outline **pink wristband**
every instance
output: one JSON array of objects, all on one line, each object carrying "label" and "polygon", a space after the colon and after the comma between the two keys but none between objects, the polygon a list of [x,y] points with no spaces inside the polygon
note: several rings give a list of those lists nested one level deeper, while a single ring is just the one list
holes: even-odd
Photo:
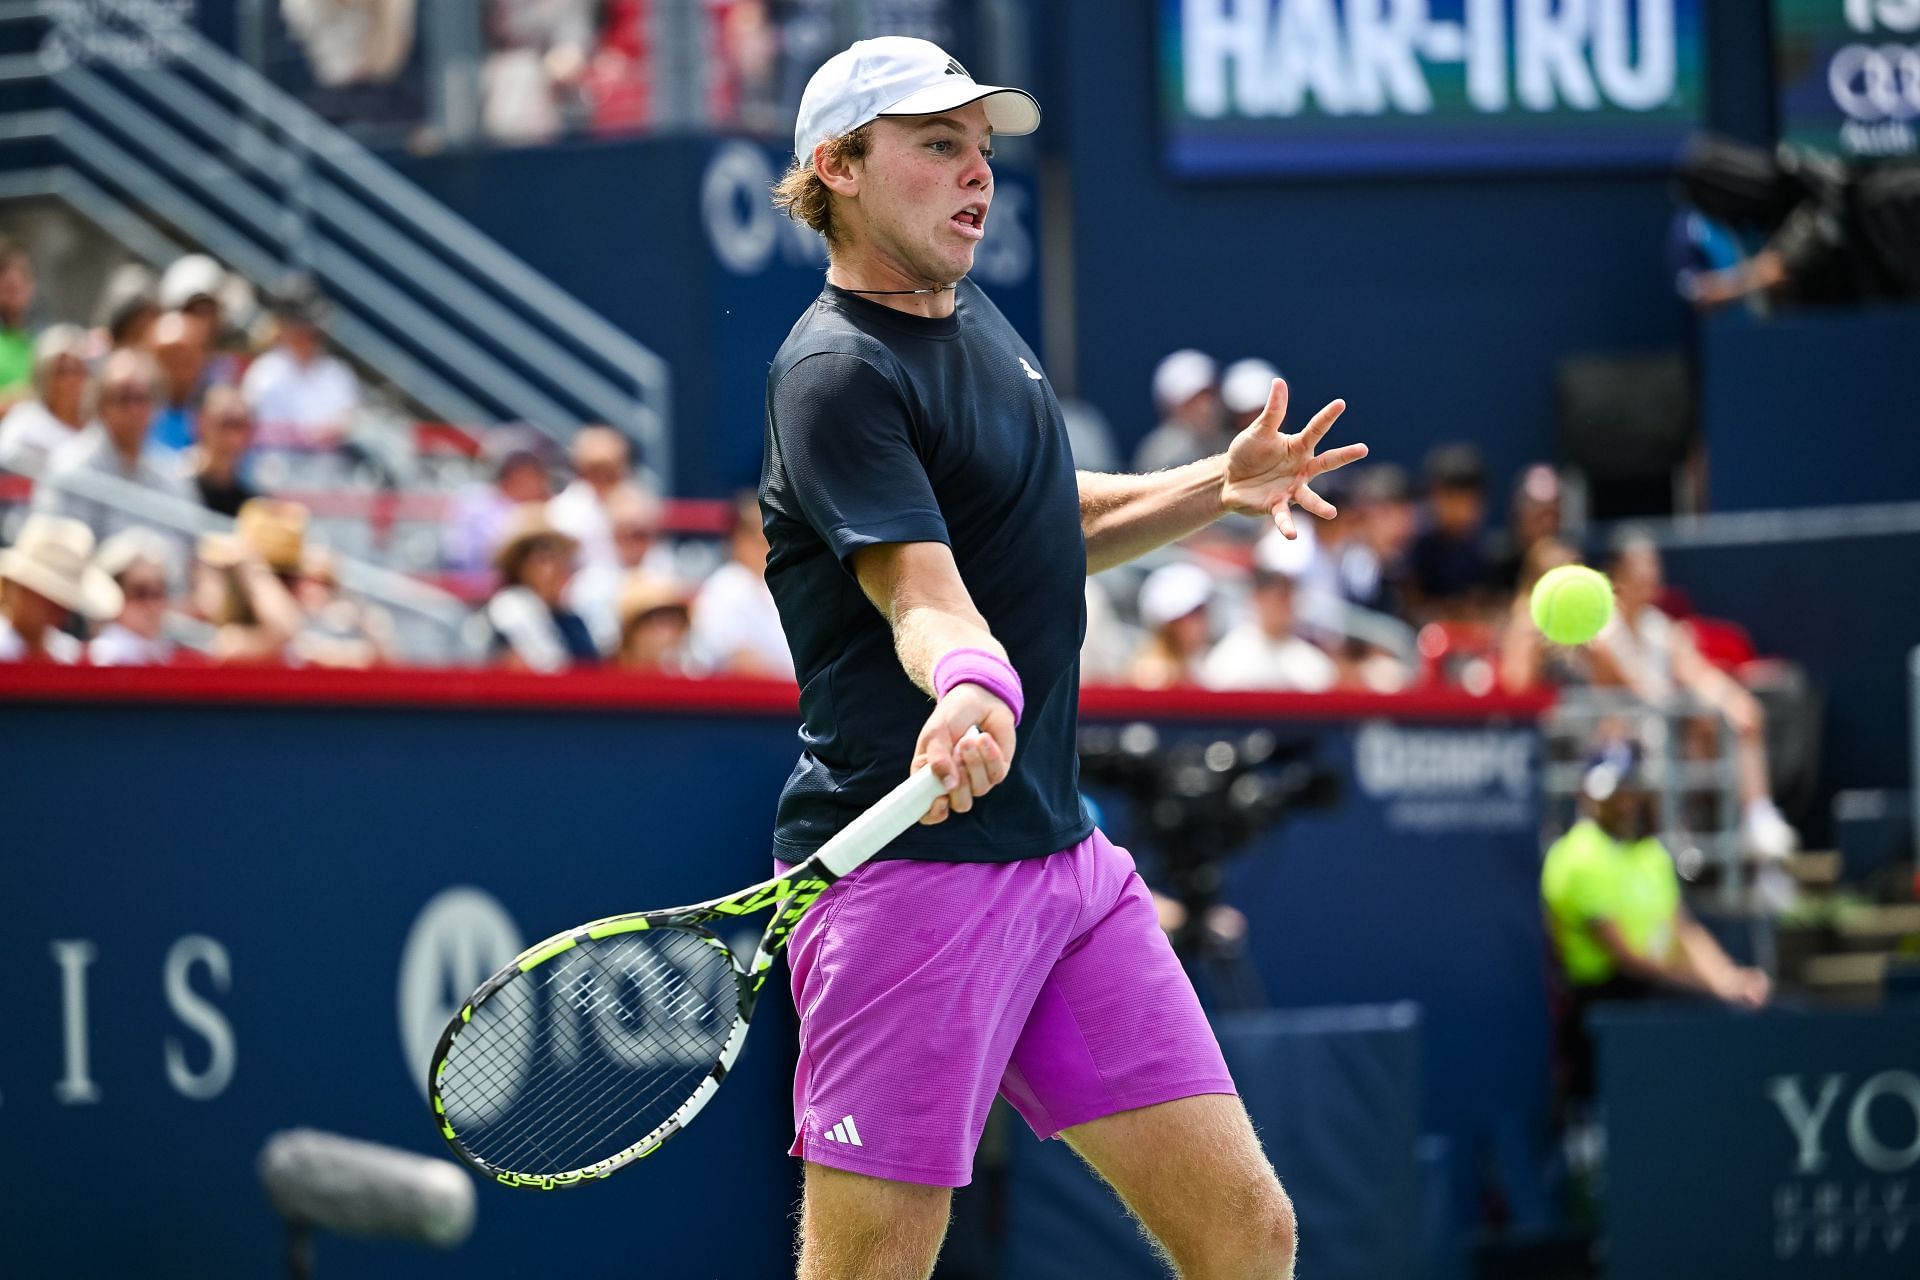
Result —
[{"label": "pink wristband", "polygon": [[937,661],[933,674],[933,681],[938,697],[944,697],[954,686],[964,683],[977,684],[1006,703],[1018,724],[1023,714],[1023,693],[1018,675],[1009,663],[992,653],[979,648],[958,648],[948,652]]}]

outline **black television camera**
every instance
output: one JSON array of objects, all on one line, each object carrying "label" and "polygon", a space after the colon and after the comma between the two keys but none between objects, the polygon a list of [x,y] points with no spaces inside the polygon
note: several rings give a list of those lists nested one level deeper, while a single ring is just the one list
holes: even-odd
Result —
[{"label": "black television camera", "polygon": [[1159,888],[1185,908],[1185,921],[1171,936],[1177,952],[1187,960],[1227,943],[1207,930],[1208,914],[1218,901],[1224,859],[1244,849],[1257,835],[1296,811],[1332,807],[1340,797],[1338,776],[1314,762],[1310,743],[1282,741],[1269,730],[1256,730],[1236,739],[1192,739],[1165,745],[1152,725],[1136,722],[1120,727],[1089,725],[1079,732],[1081,774],[1088,782],[1120,788],[1128,798],[1134,830],[1160,854],[1162,865]]}]

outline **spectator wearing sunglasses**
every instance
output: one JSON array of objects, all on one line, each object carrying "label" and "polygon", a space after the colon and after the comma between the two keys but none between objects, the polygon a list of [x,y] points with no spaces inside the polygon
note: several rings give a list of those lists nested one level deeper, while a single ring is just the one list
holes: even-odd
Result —
[{"label": "spectator wearing sunglasses", "polygon": [[96,554],[95,565],[119,585],[123,601],[117,617],[105,623],[88,647],[88,659],[94,666],[138,666],[167,664],[173,660],[177,646],[166,633],[167,614],[172,598],[169,567],[171,545],[165,537],[147,528],[131,528],[113,536]]},{"label": "spectator wearing sunglasses", "polygon": [[168,497],[197,504],[198,494],[172,454],[149,441],[159,374],[152,357],[135,350],[122,350],[110,354],[101,367],[96,421],[52,455],[43,481],[35,488],[35,509],[75,518],[86,524],[101,544],[121,531],[146,524],[139,516],[73,491],[73,481],[90,473],[112,477]]}]

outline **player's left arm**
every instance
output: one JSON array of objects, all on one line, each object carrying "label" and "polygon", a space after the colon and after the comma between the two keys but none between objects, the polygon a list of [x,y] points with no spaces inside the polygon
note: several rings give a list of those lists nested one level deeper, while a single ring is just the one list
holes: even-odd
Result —
[{"label": "player's left arm", "polygon": [[1287,386],[1276,378],[1263,413],[1231,442],[1227,453],[1145,476],[1077,472],[1081,517],[1087,545],[1089,574],[1118,565],[1199,530],[1228,513],[1269,516],[1285,537],[1297,537],[1291,506],[1296,504],[1314,515],[1331,519],[1336,510],[1309,487],[1312,478],[1367,456],[1365,444],[1349,444],[1316,456],[1315,449],[1346,406],[1337,399],[1319,411],[1299,433],[1287,434],[1280,429],[1287,409]]}]

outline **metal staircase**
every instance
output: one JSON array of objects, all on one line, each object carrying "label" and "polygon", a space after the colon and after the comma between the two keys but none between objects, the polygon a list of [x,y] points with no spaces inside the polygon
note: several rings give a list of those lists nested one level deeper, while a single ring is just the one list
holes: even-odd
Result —
[{"label": "metal staircase", "polygon": [[241,62],[176,19],[173,6],[127,0],[0,3],[0,197],[54,196],[155,267],[196,245],[265,289],[298,272],[317,279],[335,305],[326,329],[333,341],[436,417],[467,425],[520,420],[562,439],[583,422],[608,422],[632,435],[649,467],[671,488],[670,379],[665,362]]}]

